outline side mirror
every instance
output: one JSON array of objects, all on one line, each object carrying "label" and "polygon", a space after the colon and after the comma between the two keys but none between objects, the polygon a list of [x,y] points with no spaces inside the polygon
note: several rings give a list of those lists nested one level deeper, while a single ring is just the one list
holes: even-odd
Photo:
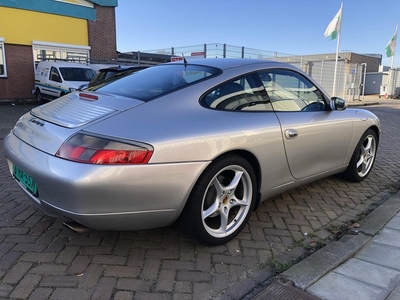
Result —
[{"label": "side mirror", "polygon": [[80,85],[77,90],[80,91],[85,89],[89,87],[89,84],[82,84],[84,85]]},{"label": "side mirror", "polygon": [[338,97],[332,97],[330,100],[330,106],[332,110],[342,111],[346,109],[348,106],[347,101],[343,99]]}]

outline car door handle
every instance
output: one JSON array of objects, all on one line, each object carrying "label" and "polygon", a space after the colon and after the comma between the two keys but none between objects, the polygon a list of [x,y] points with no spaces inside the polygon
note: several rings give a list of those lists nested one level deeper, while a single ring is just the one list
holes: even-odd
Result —
[{"label": "car door handle", "polygon": [[293,139],[297,137],[298,135],[298,134],[297,130],[292,129],[289,129],[285,130],[285,137],[288,139]]}]

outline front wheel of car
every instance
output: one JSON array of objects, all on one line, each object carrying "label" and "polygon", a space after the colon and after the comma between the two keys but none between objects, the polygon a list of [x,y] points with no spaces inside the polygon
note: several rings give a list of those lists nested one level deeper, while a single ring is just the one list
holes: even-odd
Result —
[{"label": "front wheel of car", "polygon": [[353,154],[349,164],[346,170],[342,175],[346,179],[353,182],[359,182],[363,180],[367,177],[371,170],[375,161],[376,156],[378,147],[378,141],[376,133],[371,128],[364,133],[359,142]]},{"label": "front wheel of car", "polygon": [[194,187],[178,222],[182,231],[211,245],[216,245],[223,244],[233,239],[243,228],[246,224],[254,208],[257,191],[256,175],[250,163],[242,157],[237,155],[232,154],[221,158],[211,163],[201,176]]}]

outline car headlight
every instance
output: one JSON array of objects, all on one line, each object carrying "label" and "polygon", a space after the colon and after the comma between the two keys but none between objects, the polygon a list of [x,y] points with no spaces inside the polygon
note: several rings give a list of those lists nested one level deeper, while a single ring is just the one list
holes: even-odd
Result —
[{"label": "car headlight", "polygon": [[145,145],[140,143],[134,144],[130,144],[101,137],[93,136],[81,133],[74,135],[64,142],[56,154],[58,157],[77,162],[95,164],[147,164],[153,153],[153,148],[148,145]]}]

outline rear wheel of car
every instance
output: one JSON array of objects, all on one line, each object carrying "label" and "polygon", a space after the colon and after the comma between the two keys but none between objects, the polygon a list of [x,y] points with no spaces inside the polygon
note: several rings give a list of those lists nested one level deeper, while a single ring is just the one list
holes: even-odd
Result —
[{"label": "rear wheel of car", "polygon": [[225,243],[233,239],[243,228],[246,224],[254,208],[256,198],[257,190],[256,176],[249,162],[240,156],[232,154],[221,158],[213,162],[203,173],[195,185],[178,222],[182,231],[211,245],[217,245]]},{"label": "rear wheel of car", "polygon": [[363,180],[367,177],[370,172],[375,161],[378,145],[378,141],[376,133],[371,128],[364,133],[359,142],[353,154],[349,164],[346,170],[342,175],[346,179],[353,182],[359,182]]},{"label": "rear wheel of car", "polygon": [[41,93],[38,87],[35,92],[36,99],[38,104],[41,105],[39,104],[43,104],[43,98]]}]

